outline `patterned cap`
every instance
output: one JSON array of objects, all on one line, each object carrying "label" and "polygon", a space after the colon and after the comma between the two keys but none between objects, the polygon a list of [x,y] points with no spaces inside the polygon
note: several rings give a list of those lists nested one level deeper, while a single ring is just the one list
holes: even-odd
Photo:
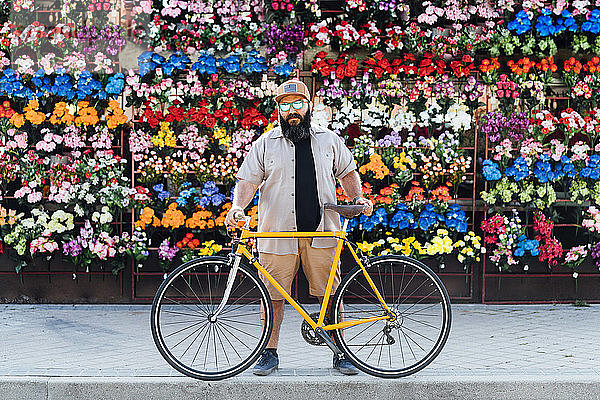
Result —
[{"label": "patterned cap", "polygon": [[299,80],[295,79],[291,79],[283,83],[277,88],[276,93],[275,101],[278,103],[284,97],[288,95],[301,95],[309,101],[311,101],[311,96],[308,87],[304,83]]}]

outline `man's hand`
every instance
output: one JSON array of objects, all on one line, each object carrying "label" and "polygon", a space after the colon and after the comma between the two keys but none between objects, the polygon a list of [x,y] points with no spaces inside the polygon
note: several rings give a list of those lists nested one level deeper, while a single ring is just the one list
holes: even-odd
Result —
[{"label": "man's hand", "polygon": [[373,210],[373,204],[369,199],[362,197],[357,199],[356,198],[355,204],[358,205],[364,205],[368,206],[363,212],[366,216],[370,216],[372,214]]},{"label": "man's hand", "polygon": [[225,219],[225,226],[233,228],[237,228],[238,226],[237,222],[234,217],[237,214],[244,214],[244,210],[239,206],[232,206],[230,210],[228,212]]}]

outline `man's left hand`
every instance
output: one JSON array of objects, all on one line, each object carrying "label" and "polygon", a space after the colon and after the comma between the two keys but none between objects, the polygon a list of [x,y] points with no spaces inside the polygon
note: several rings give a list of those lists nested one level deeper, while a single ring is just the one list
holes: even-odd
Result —
[{"label": "man's left hand", "polygon": [[362,197],[358,199],[355,202],[356,205],[366,205],[367,207],[362,213],[366,215],[366,216],[370,216],[372,214],[373,210],[373,204],[369,199]]}]

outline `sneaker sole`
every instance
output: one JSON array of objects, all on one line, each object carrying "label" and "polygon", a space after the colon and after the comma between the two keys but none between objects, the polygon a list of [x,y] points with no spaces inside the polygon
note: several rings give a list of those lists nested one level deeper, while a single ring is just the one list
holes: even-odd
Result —
[{"label": "sneaker sole", "polygon": [[338,369],[339,372],[345,375],[356,375],[358,374],[358,370],[354,369]]},{"label": "sneaker sole", "polygon": [[253,374],[259,376],[266,376],[270,374],[274,371],[278,369],[278,367],[277,366],[267,370],[253,370]]}]

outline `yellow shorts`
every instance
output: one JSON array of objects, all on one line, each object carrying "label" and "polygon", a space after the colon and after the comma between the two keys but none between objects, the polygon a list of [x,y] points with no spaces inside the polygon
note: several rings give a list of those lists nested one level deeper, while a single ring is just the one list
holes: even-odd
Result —
[{"label": "yellow shorts", "polygon": [[[279,255],[268,253],[259,253],[259,260],[262,265],[285,290],[290,294],[293,279],[298,271],[300,263],[302,260],[303,270],[309,282],[309,293],[314,296],[319,297],[324,296],[325,291],[335,253],[336,247],[326,248],[317,248],[311,247],[312,238],[298,238],[298,255],[294,254]],[[274,288],[262,274],[260,274],[261,278],[265,284],[273,300],[284,300],[283,296]],[[332,295],[341,281],[340,274],[340,267],[338,263],[332,290]]]}]

